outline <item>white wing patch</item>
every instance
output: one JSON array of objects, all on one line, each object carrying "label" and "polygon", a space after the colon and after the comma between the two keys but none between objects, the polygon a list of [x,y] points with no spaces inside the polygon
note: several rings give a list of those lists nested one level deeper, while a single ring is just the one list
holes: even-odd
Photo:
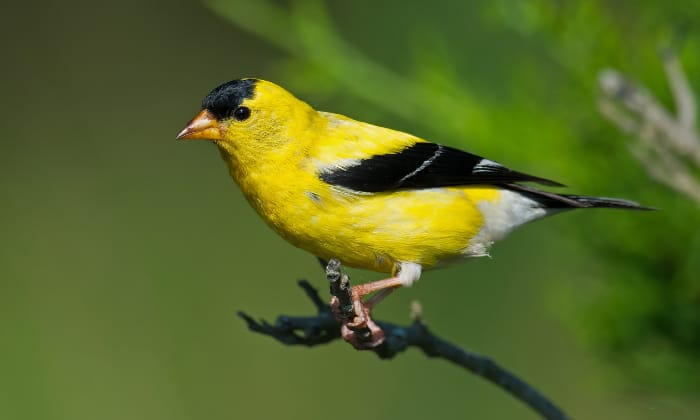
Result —
[{"label": "white wing patch", "polygon": [[472,172],[473,173],[489,172],[493,172],[494,168],[504,168],[500,163],[495,162],[488,159],[482,159],[473,167]]},{"label": "white wing patch", "polygon": [[325,164],[317,160],[314,160],[314,166],[321,172],[331,172],[340,169],[344,169],[360,165],[361,163],[361,159],[356,159],[348,158],[346,159],[339,159],[329,164]]},{"label": "white wing patch", "polygon": [[419,173],[429,166],[442,154],[443,150],[443,146],[438,145],[437,149],[433,155],[422,163],[419,167],[414,170],[400,179],[398,183],[400,184]]}]

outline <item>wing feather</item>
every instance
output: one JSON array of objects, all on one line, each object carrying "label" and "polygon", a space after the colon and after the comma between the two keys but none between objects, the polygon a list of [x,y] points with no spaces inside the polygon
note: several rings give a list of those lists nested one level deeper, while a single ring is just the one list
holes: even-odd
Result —
[{"label": "wing feather", "polygon": [[479,156],[446,146],[425,142],[418,142],[395,153],[377,155],[361,160],[355,165],[325,169],[318,176],[326,183],[358,191],[372,193],[396,190],[432,188],[450,186],[511,183],[516,182],[533,182],[550,186],[563,186],[560,183],[514,171],[502,165]]}]

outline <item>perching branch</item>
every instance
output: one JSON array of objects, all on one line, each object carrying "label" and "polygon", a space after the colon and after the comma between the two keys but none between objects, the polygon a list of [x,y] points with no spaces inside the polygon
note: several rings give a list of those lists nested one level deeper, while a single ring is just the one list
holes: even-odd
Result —
[{"label": "perching branch", "polygon": [[695,96],[676,54],[671,49],[661,55],[666,75],[675,103],[676,115],[665,108],[647,89],[633,82],[617,71],[610,69],[603,70],[599,76],[599,85],[602,93],[598,103],[600,113],[616,125],[624,132],[637,138],[637,142],[630,146],[632,154],[643,164],[646,171],[651,177],[690,198],[700,205],[700,181],[696,175],[700,167],[700,136],[697,131],[696,122],[697,109]]},{"label": "perching branch", "polygon": [[[383,359],[391,359],[412,346],[419,348],[426,356],[444,359],[480,376],[505,390],[545,418],[561,420],[569,418],[547,398],[514,374],[501,367],[489,358],[459,347],[434,335],[427,327],[421,318],[420,310],[414,308],[414,320],[409,326],[399,326],[385,321],[375,321],[385,333],[385,341],[380,345],[370,350]],[[330,342],[341,337],[340,326],[329,305],[323,302],[315,288],[305,280],[300,280],[299,284],[316,308],[318,315],[302,317],[279,316],[274,324],[270,324],[264,320],[257,321],[242,311],[237,314],[246,321],[251,331],[267,335],[286,345],[300,345],[311,347]],[[327,269],[327,277],[331,285],[331,292],[341,303],[341,312],[344,303],[351,305],[349,280],[345,274],[340,273],[338,260],[330,260]]]}]

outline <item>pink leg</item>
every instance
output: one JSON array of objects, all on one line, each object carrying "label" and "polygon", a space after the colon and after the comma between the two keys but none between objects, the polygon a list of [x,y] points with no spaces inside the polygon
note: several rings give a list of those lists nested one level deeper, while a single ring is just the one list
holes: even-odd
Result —
[{"label": "pink leg", "polygon": [[394,286],[389,288],[383,289],[379,291],[374,295],[369,298],[364,302],[364,306],[371,310],[375,306],[396,290],[400,286]]},{"label": "pink leg", "polygon": [[385,279],[373,282],[359,285],[353,287],[353,296],[356,292],[359,296],[361,298],[371,293],[385,289],[390,288],[394,288],[402,285],[402,283],[398,276]]},{"label": "pink leg", "polygon": [[[356,315],[355,319],[349,324],[349,327],[356,329],[365,327],[369,319],[369,312],[372,308],[375,305],[390,293],[385,291],[394,289],[402,284],[398,277],[389,278],[373,282],[352,287],[352,299]],[[369,304],[362,303],[363,297],[374,292],[379,293],[368,300]]]},{"label": "pink leg", "polygon": [[[384,334],[380,327],[371,319],[370,310],[402,284],[398,277],[389,278],[352,287],[352,300],[355,313],[355,317],[352,321],[342,320],[341,333],[342,337],[354,347],[359,350],[372,348],[381,344],[384,340]],[[371,336],[371,340],[361,340],[357,335],[355,331],[369,329]],[[362,301],[363,297],[374,292],[378,293],[371,297],[365,302]],[[332,306],[338,306],[337,298],[334,298],[331,303]]]}]

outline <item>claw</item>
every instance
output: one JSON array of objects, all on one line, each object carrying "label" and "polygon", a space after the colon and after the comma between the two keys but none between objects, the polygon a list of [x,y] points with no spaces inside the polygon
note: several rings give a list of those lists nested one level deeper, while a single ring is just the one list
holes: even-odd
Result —
[{"label": "claw", "polygon": [[[336,319],[341,325],[341,336],[356,349],[362,350],[375,348],[384,342],[385,336],[383,331],[371,318],[370,311],[375,306],[395,289],[403,284],[401,278],[397,276],[353,287],[350,288],[349,277],[340,271],[340,261],[332,258],[326,265],[326,277],[329,281],[332,297],[330,304],[331,309]],[[361,301],[364,297],[377,292],[365,302]]]},{"label": "claw", "polygon": [[336,318],[341,324],[341,335],[344,340],[353,346],[356,350],[364,350],[371,349],[380,345],[384,342],[385,336],[383,331],[372,319],[370,313],[370,308],[365,305],[357,294],[353,293],[353,307],[355,315],[352,319],[344,315],[338,298],[333,296],[330,303],[331,308]]}]

